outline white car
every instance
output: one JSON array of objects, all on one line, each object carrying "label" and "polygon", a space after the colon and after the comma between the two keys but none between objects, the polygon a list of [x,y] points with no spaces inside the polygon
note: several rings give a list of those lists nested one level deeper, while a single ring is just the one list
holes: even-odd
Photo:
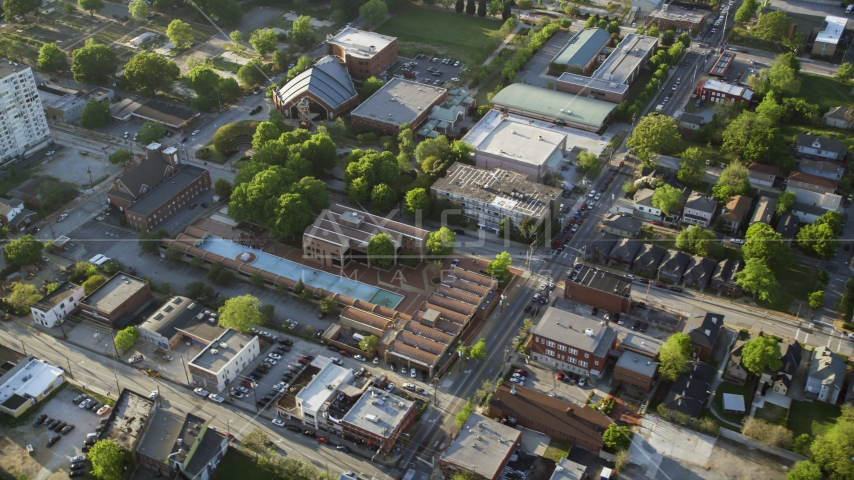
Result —
[{"label": "white car", "polygon": [[401,373],[403,374],[407,374],[408,372],[407,367],[403,366],[401,368]]},{"label": "white car", "polygon": [[277,360],[271,357],[269,357],[265,359],[265,362],[269,363],[271,365],[275,365],[277,364]]},{"label": "white car", "polygon": [[198,134],[199,132],[200,134],[200,130],[194,130],[191,135],[194,136]]},{"label": "white car", "polygon": [[456,77],[452,77],[450,80],[454,82],[459,82],[460,80],[460,79]]},{"label": "white car", "polygon": [[597,201],[601,198],[602,194],[600,193],[596,193],[595,197],[594,197]]},{"label": "white car", "polygon": [[96,414],[100,416],[103,415],[109,411],[112,407],[108,405],[104,405],[97,410]]},{"label": "white car", "polygon": [[82,462],[86,461],[87,457],[86,455],[79,455],[71,458],[70,461],[71,463],[75,463]]},{"label": "white car", "polygon": [[54,154],[56,152],[54,151],[48,151],[46,154],[46,156],[50,156]]},{"label": "white car", "polygon": [[210,393],[202,388],[197,388],[192,391],[196,394],[203,397],[207,397],[209,394]]},{"label": "white car", "polygon": [[67,218],[68,216],[68,214],[63,214],[59,216],[56,221],[57,223],[61,222]]},{"label": "white car", "polygon": [[378,365],[379,363],[379,357],[377,356],[376,355],[373,359],[373,364]]},{"label": "white car", "polygon": [[288,327],[289,330],[293,330],[298,326],[298,322],[294,321],[289,324]]},{"label": "white car", "polygon": [[588,198],[592,198],[594,197],[596,192],[591,191],[588,195]]},{"label": "white car", "polygon": [[217,403],[223,403],[224,399],[224,398],[219,396],[215,394],[211,394],[207,397],[211,400]]},{"label": "white car", "polygon": [[541,283],[540,289],[541,291],[545,291],[548,287],[549,286],[545,283],[543,283],[542,285]]},{"label": "white car", "polygon": [[272,336],[273,335],[266,331],[262,331],[261,330],[260,335],[266,338],[271,338]]},{"label": "white car", "polygon": [[364,362],[368,360],[363,356],[356,354],[358,355],[354,355],[353,358],[359,361],[360,361]]},{"label": "white car", "polygon": [[281,355],[274,353],[269,353],[268,356],[269,357],[276,360],[280,360],[282,358]]},{"label": "white car", "polygon": [[139,354],[137,355],[135,355],[128,360],[128,363],[135,363],[143,360],[143,355]]},{"label": "white car", "polygon": [[417,372],[415,368],[410,368],[410,377],[412,378],[416,378],[416,376]]},{"label": "white car", "polygon": [[393,391],[395,387],[395,385],[394,383],[390,383],[386,386],[385,390],[389,392]]},{"label": "white car", "polygon": [[280,419],[273,419],[272,422],[275,425],[279,427],[283,427],[285,426],[285,422]]},{"label": "white car", "polygon": [[625,274],[624,277],[632,280],[635,278],[633,274]]},{"label": "white car", "polygon": [[854,340],[854,333],[849,333],[848,336],[848,338]]},{"label": "white car", "polygon": [[516,383],[522,385],[524,384],[524,378],[519,377],[517,378],[512,378],[510,379],[511,383]]},{"label": "white car", "polygon": [[155,400],[158,396],[159,394],[157,390],[155,390],[151,392],[148,397],[151,400]]},{"label": "white car", "polygon": [[732,238],[731,241],[731,243],[739,245],[744,245],[745,241],[744,239],[740,239]]}]

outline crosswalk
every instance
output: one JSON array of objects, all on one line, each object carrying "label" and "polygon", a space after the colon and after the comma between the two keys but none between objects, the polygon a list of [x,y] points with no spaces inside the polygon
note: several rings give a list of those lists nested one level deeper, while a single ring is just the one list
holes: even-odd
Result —
[{"label": "crosswalk", "polygon": [[554,257],[563,258],[565,259],[570,257],[571,256],[571,252],[565,251],[561,252],[557,250],[551,250],[549,254]]}]

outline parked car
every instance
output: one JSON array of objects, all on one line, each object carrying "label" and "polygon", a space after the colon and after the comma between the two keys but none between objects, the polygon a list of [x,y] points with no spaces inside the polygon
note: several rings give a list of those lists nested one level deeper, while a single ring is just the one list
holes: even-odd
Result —
[{"label": "parked car", "polygon": [[132,356],[128,361],[128,363],[135,363],[143,360],[144,359],[143,355],[139,354]]},{"label": "parked car", "polygon": [[75,425],[71,424],[70,424],[66,426],[61,430],[62,435],[63,434],[67,434],[72,431],[75,427]]},{"label": "parked car", "polygon": [[285,422],[280,419],[276,418],[277,419],[273,419],[272,422],[273,424],[279,427],[283,427],[285,426]]},{"label": "parked car", "polygon": [[51,436],[47,442],[46,447],[50,447],[56,443],[62,438],[61,435],[53,435],[55,436]]},{"label": "parked car", "polygon": [[209,394],[210,393],[202,388],[197,388],[192,391],[195,393],[195,394],[203,397],[207,397]]}]

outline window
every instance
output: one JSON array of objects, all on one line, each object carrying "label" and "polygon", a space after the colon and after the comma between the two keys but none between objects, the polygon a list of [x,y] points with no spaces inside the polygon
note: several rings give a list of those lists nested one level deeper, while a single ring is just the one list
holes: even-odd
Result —
[{"label": "window", "polygon": [[557,346],[558,350],[565,351],[567,350],[567,347],[564,345],[559,345]]},{"label": "window", "polygon": [[578,362],[576,358],[570,357],[566,360],[570,363],[573,364],[577,364]]},{"label": "window", "polygon": [[546,342],[546,344],[548,347],[552,347],[552,349],[556,345],[554,341],[550,341],[550,340]]},{"label": "window", "polygon": [[583,361],[579,361],[578,363],[580,367],[585,368],[588,366],[588,363]]},{"label": "window", "polygon": [[577,355],[578,354],[578,350],[573,348],[569,348],[569,353],[573,355]]},{"label": "window", "polygon": [[555,356],[555,352],[554,350],[546,349],[545,352],[545,354],[553,357]]}]

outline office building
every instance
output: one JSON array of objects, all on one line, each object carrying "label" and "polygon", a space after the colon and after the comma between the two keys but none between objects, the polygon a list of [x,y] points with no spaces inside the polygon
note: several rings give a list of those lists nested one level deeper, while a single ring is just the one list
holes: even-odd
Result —
[{"label": "office building", "polygon": [[221,392],[227,388],[260,352],[258,336],[243,334],[229,328],[213,342],[192,359],[188,365],[193,386],[198,386],[214,392]]},{"label": "office building", "polygon": [[501,476],[502,471],[521,442],[521,431],[493,420],[477,413],[472,413],[463,426],[439,459],[439,467],[446,478],[451,478],[456,472],[463,471],[482,479],[491,480],[498,480]]},{"label": "office building", "polygon": [[815,35],[811,53],[818,56],[833,57],[844,35],[847,24],[847,19],[843,17],[833,16],[827,16],[825,19],[821,28]]},{"label": "office building", "polygon": [[389,454],[402,435],[415,421],[417,410],[415,402],[381,390],[375,387],[368,387],[367,391],[361,395],[341,421],[343,432],[343,437],[373,451],[380,451],[385,454]]},{"label": "office building", "polygon": [[492,102],[496,109],[504,113],[516,114],[527,118],[556,124],[590,132],[600,133],[604,130],[617,108],[617,104],[610,102],[538,87],[521,83],[513,83],[500,91],[493,97]]},{"label": "office building", "polygon": [[401,124],[408,123],[414,131],[426,121],[432,108],[444,102],[448,95],[447,90],[395,77],[391,79],[376,92],[352,111],[351,120],[353,127],[369,127],[380,131],[384,134],[396,136],[399,132]]},{"label": "office building", "polygon": [[81,315],[97,322],[109,325],[115,325],[120,328],[127,326],[137,313],[147,306],[152,299],[152,293],[149,283],[143,280],[122,272],[118,272],[105,283],[83,299],[79,306]]},{"label": "office building", "polygon": [[29,355],[4,373],[0,379],[0,411],[17,418],[29,408],[48,396],[54,389],[62,385],[65,381],[63,369]]},{"label": "office building", "polygon": [[380,78],[385,70],[396,63],[398,59],[398,43],[397,38],[379,34],[374,32],[359,30],[351,27],[347,27],[334,35],[328,35],[326,40],[327,46],[327,54],[341,58],[353,78],[363,80],[372,76]]}]

